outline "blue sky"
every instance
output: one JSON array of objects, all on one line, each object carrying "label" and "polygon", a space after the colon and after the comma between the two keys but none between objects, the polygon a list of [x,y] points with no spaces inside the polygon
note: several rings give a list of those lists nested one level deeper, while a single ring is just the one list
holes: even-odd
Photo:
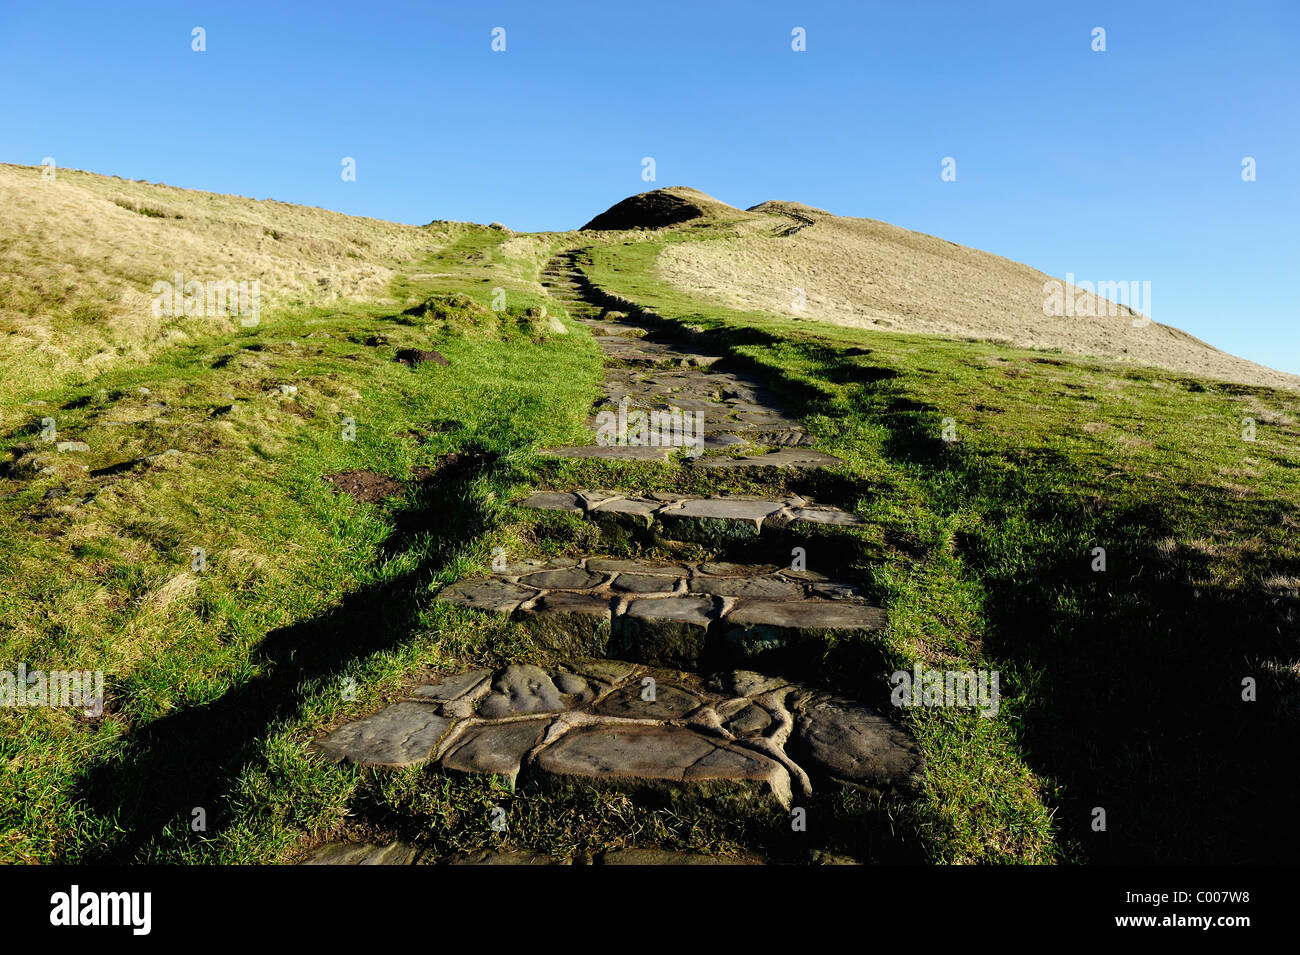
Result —
[{"label": "blue sky", "polygon": [[[51,155],[61,167],[310,205],[398,221],[497,220],[519,230],[574,228],[624,196],[656,186],[690,185],[742,208],[769,199],[797,200],[844,215],[876,218],[1022,261],[1058,277],[1152,282],[1152,315],[1236,354],[1300,374],[1295,281],[1300,274],[1300,2],[1273,0],[1237,5],[1188,2],[543,3],[524,3],[0,3],[0,161],[34,164]],[[940,181],[941,159],[956,158],[956,182]],[[205,28],[207,52],[191,51],[191,29]],[[656,158],[657,182],[640,179],[644,156]],[[806,29],[807,51],[791,51],[791,29]],[[491,30],[506,28],[506,52],[491,51]],[[344,156],[357,159],[355,183],[339,176]],[[1092,29],[1106,28],[1106,52],[1092,51]],[[1256,160],[1257,181],[1242,182],[1241,162]]]}]

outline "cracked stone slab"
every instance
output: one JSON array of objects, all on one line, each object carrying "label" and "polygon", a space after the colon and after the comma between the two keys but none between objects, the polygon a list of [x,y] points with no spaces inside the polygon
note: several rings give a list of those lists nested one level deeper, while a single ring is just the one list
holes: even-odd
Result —
[{"label": "cracked stone slab", "polygon": [[443,703],[455,701],[481,685],[493,674],[491,670],[473,670],[465,673],[449,676],[439,683],[420,686],[412,693],[421,699],[437,703]]},{"label": "cracked stone slab", "polygon": [[491,690],[478,704],[477,715],[482,718],[559,713],[585,704],[594,697],[594,693],[582,677],[569,673],[552,674],[536,666],[516,664],[509,666],[499,673],[493,681]]},{"label": "cracked stone slab", "polygon": [[594,588],[604,582],[606,576],[587,570],[572,568],[573,569],[546,570],[530,573],[519,578],[519,583],[540,590],[582,590]]},{"label": "cracked stone slab", "polygon": [[667,462],[671,451],[676,449],[669,447],[659,447],[636,445],[595,445],[591,446],[570,446],[543,450],[538,453],[548,457],[609,460],[614,461],[650,461]]},{"label": "cracked stone slab", "polygon": [[845,699],[801,693],[795,696],[795,732],[789,747],[793,756],[812,768],[844,781],[879,786],[911,783],[925,766],[917,743],[911,735],[870,706]]},{"label": "cracked stone slab", "polygon": [[338,729],[313,746],[319,753],[368,765],[403,766],[429,758],[446,772],[493,774],[513,781],[518,777],[653,787],[684,787],[700,797],[747,800],[766,793],[788,806],[796,787],[804,795],[814,792],[813,780],[878,788],[888,785],[911,786],[925,767],[918,745],[906,730],[872,707],[751,670],[726,670],[707,680],[691,674],[608,659],[577,659],[554,668],[518,663],[487,674],[481,670],[440,677],[426,688],[425,699],[463,701],[490,685],[477,710],[456,723],[437,714],[437,703],[399,703]]},{"label": "cracked stone slab", "polygon": [[782,805],[790,805],[792,796],[789,772],[779,763],[760,754],[711,739],[693,730],[677,726],[624,725],[616,727],[593,726],[574,729],[543,750],[536,759],[536,769],[551,776],[580,778],[605,781],[657,781],[687,784],[763,784]]},{"label": "cracked stone slab", "polygon": [[427,761],[452,725],[452,721],[438,714],[434,707],[417,702],[401,702],[389,706],[367,718],[342,726],[314,744],[318,752],[334,761],[366,766],[405,767]]},{"label": "cracked stone slab", "polygon": [[479,724],[468,728],[455,740],[440,762],[444,768],[461,772],[493,774],[514,780],[519,773],[523,757],[543,740],[550,719]]},{"label": "cracked stone slab", "polygon": [[801,585],[773,577],[723,577],[715,578],[699,577],[689,580],[688,585],[689,592],[722,596],[776,599],[783,601],[801,600],[804,595],[804,589]]}]

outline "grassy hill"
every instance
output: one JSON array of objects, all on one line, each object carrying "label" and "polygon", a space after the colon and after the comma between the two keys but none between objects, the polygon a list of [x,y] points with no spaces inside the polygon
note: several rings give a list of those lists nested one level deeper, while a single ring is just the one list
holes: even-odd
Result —
[{"label": "grassy hill", "polygon": [[[827,647],[826,685],[872,697],[894,666],[989,666],[1003,671],[1003,706],[994,720],[936,709],[905,714],[933,770],[919,800],[880,807],[849,796],[829,807],[843,851],[879,861],[1281,861],[1295,853],[1287,822],[1297,771],[1286,757],[1300,714],[1299,394],[1282,377],[1153,324],[1127,354],[1043,337],[1039,273],[941,240],[780,203],[739,211],[686,189],[630,206],[580,232],[525,235],[460,222],[408,227],[296,207],[63,171],[50,183],[34,168],[0,166],[0,369],[0,667],[104,669],[109,688],[102,716],[51,709],[0,709],[0,861],[292,862],[327,836],[399,836],[446,853],[499,845],[484,823],[487,806],[511,800],[514,844],[561,855],[642,842],[727,854],[774,846],[763,821],[680,817],[608,794],[512,793],[489,781],[318,765],[303,747],[325,728],[396,698],[420,673],[540,658],[522,629],[432,603],[437,587],[488,567],[493,556],[568,556],[593,545],[581,523],[526,513],[511,503],[535,486],[829,494],[870,521],[851,535],[845,566],[891,614],[883,645]],[[573,249],[593,285],[696,335],[770,379],[843,466],[826,475],[761,475],[540,458],[538,448],[580,442],[604,369],[597,344],[538,283],[546,262]],[[154,315],[154,286],[179,272],[189,281],[260,281],[262,311],[252,326],[229,314]],[[892,847],[863,846],[852,820],[885,812]],[[804,280],[809,309],[792,315],[784,290],[817,260],[823,284]],[[1108,809],[1109,832],[1089,827],[1096,806]],[[360,499],[336,489],[362,471]],[[1240,699],[1246,677],[1258,682],[1258,702]]]}]

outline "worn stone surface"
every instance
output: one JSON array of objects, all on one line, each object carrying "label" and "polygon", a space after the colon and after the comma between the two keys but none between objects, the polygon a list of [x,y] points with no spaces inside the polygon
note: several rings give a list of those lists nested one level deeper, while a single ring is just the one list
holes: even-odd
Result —
[{"label": "worn stone surface", "polygon": [[[403,702],[334,731],[314,746],[322,755],[366,765],[403,766],[431,760],[446,771],[494,774],[513,780],[519,777],[690,787],[697,795],[747,799],[761,793],[788,806],[795,794],[811,795],[814,778],[829,783],[871,786],[912,785],[924,766],[916,743],[905,729],[869,706],[793,684],[780,677],[739,670],[721,672],[706,681],[689,674],[616,660],[579,660],[553,669],[518,663],[485,676],[482,670],[443,678],[413,693],[428,703]],[[475,709],[460,710],[454,719],[445,713],[478,694],[485,684],[492,688]]]},{"label": "worn stone surface", "polygon": [[365,719],[344,725],[315,744],[319,752],[336,761],[346,761],[362,765],[403,767],[426,761],[451,725],[451,720],[440,715],[433,707],[418,702],[401,702],[392,705]]},{"label": "worn stone surface", "polygon": [[453,584],[441,591],[439,596],[442,601],[491,612],[508,614],[515,610],[523,601],[537,595],[535,591],[506,582],[487,578],[461,581]]},{"label": "worn stone surface", "polygon": [[527,752],[540,743],[550,721],[543,720],[481,724],[471,727],[455,740],[441,761],[444,768],[471,773],[489,773],[514,779],[519,773],[522,759]]},{"label": "worn stone surface", "polygon": [[555,492],[536,492],[519,502],[521,506],[545,510],[585,511],[590,514],[620,515],[638,519],[644,524],[657,520],[677,523],[710,521],[733,522],[753,526],[757,529],[786,526],[792,523],[826,524],[840,526],[860,526],[865,523],[861,517],[836,507],[818,504],[799,497],[767,498],[736,495],[699,498],[686,496],[621,494],[600,491]]},{"label": "worn stone surface", "polygon": [[538,769],[550,776],[589,779],[604,782],[668,782],[709,787],[745,788],[757,786],[786,806],[792,801],[789,772],[777,762],[761,754],[716,741],[687,727],[627,725],[615,728],[596,726],[574,729],[542,752],[537,761]]},{"label": "worn stone surface", "polygon": [[689,691],[672,685],[654,686],[653,699],[647,701],[648,687],[633,683],[610,694],[595,708],[595,712],[607,715],[631,719],[660,719],[664,720],[683,719],[702,704],[700,697]]},{"label": "worn stone surface", "polygon": [[361,843],[338,842],[325,844],[316,850],[300,864],[305,865],[407,865],[413,863],[414,851],[408,844],[398,841],[383,846]]},{"label": "worn stone surface", "polygon": [[709,856],[697,853],[678,852],[660,849],[642,848],[630,848],[602,853],[593,860],[596,865],[619,865],[652,866],[740,865],[755,864],[753,860],[742,860],[737,858]]},{"label": "worn stone surface", "polygon": [[918,746],[910,734],[871,707],[849,700],[802,693],[795,695],[795,734],[790,745],[791,754],[811,768],[841,780],[872,785],[907,784],[920,772],[924,764]]},{"label": "worn stone surface", "polygon": [[884,612],[869,605],[853,585],[804,571],[793,571],[770,565],[746,565],[714,561],[697,564],[590,558],[585,561],[562,560],[555,566],[527,562],[509,566],[493,578],[458,582],[439,593],[438,600],[517,616],[528,624],[543,644],[565,654],[609,653],[659,665],[694,666],[709,646],[734,654],[739,662],[826,630],[879,630],[888,624]]},{"label": "worn stone surface", "polygon": [[570,674],[566,675],[571,684],[569,693],[562,691],[555,683],[550,674],[538,667],[529,665],[510,665],[493,680],[491,692],[480,702],[477,713],[482,717],[516,716],[540,713],[556,713],[588,703],[593,695],[585,680]]}]

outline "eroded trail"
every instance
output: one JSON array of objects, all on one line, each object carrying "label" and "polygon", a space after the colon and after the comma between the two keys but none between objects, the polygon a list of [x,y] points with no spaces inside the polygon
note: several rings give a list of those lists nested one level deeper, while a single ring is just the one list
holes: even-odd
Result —
[{"label": "eroded trail", "polygon": [[[793,495],[693,495],[575,488],[537,491],[518,503],[524,507],[574,514],[596,524],[605,552],[549,561],[521,561],[443,588],[437,600],[521,623],[558,664],[469,671],[415,689],[407,699],[329,734],[314,747],[325,758],[369,766],[435,765],[444,772],[492,774],[536,786],[611,786],[637,793],[669,791],[682,812],[702,800],[736,813],[773,801],[788,811],[828,788],[851,786],[874,791],[914,789],[925,767],[917,743],[905,729],[871,705],[823,692],[776,671],[771,661],[814,657],[829,640],[880,633],[888,617],[850,584],[792,564],[737,562],[736,556],[790,553],[790,542],[862,524],[861,517],[832,504]],[[591,327],[608,360],[604,397],[592,411],[593,444],[549,449],[552,457],[666,462],[688,468],[812,468],[834,466],[840,459],[817,449],[800,421],[788,414],[766,383],[648,316],[603,306],[608,297],[591,287],[569,251],[551,260],[543,282],[574,319]],[[711,559],[674,561],[640,559],[628,554],[629,540],[672,552],[686,544]],[[330,848],[319,861],[356,862],[354,855]]]}]

